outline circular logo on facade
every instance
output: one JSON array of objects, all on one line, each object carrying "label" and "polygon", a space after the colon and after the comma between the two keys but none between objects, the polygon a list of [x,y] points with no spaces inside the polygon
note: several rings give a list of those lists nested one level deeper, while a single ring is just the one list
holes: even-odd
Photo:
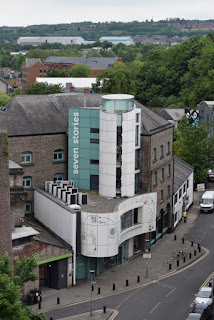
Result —
[{"label": "circular logo on facade", "polygon": [[115,233],[115,228],[111,228],[110,231],[110,235],[114,235]]}]

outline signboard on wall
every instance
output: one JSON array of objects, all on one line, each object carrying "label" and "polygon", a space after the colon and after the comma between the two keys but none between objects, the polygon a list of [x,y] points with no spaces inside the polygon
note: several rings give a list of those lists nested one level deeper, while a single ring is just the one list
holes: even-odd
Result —
[{"label": "signboard on wall", "polygon": [[189,124],[191,124],[197,126],[199,123],[199,110],[193,109],[185,109],[185,113],[186,117],[188,120]]}]

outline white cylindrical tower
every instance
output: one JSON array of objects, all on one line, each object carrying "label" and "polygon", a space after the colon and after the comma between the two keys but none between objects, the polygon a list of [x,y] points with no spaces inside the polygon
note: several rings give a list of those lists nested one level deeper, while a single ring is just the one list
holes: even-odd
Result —
[{"label": "white cylindrical tower", "polygon": [[141,111],[135,108],[134,98],[132,95],[122,94],[113,94],[111,95],[106,95],[102,97],[102,103],[100,113],[100,144],[99,149],[99,191],[100,195],[110,197],[123,196],[133,196],[135,193],[135,160],[136,138],[139,135],[137,130],[140,130],[139,124],[136,131],[136,113]]}]

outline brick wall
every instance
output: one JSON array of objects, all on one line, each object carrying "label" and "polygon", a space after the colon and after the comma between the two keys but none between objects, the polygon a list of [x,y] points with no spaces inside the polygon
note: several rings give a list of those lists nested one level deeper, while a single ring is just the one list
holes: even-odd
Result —
[{"label": "brick wall", "polygon": [[44,76],[46,75],[48,71],[48,67],[46,66],[42,63],[38,61],[30,67],[23,66],[22,73],[23,71],[22,84],[22,91],[25,91],[26,87],[34,83],[36,79],[36,77]]},{"label": "brick wall", "polygon": [[6,251],[11,255],[12,250],[11,229],[10,205],[10,198],[9,175],[9,169],[6,149],[7,147],[7,137],[6,132],[0,130],[0,178],[1,176],[0,183],[0,255],[3,255]]},{"label": "brick wall", "polygon": [[[53,245],[42,242],[37,241],[33,241],[33,242],[24,246],[18,246],[13,248],[13,259],[14,261],[23,259],[25,257],[30,257],[36,253],[40,254],[41,256],[38,260],[40,261],[52,258],[70,253],[69,249],[55,246]],[[31,289],[39,288],[39,280],[34,281],[34,282],[30,281],[25,284],[22,291],[24,296],[25,296],[29,293]],[[39,265],[34,271],[39,277]]]},{"label": "brick wall", "polygon": [[[168,129],[149,136],[142,136],[141,139],[142,151],[140,156],[141,164],[142,164],[141,169],[140,178],[143,180],[142,189],[143,192],[157,192],[157,217],[162,209],[166,212],[167,205],[170,205],[171,211],[172,214],[172,205],[173,183],[173,127]],[[153,161],[152,153],[154,148],[156,148],[157,156],[157,160]],[[163,145],[163,155],[164,155],[161,159],[159,155],[161,145]],[[158,184],[154,185],[154,175],[157,171],[157,183]],[[170,163],[171,174],[167,176],[167,168]],[[167,143],[170,142],[170,152],[171,153],[167,154]],[[161,202],[161,190],[163,190],[164,196],[164,200]],[[163,167],[164,169],[164,179],[161,179],[161,173]],[[170,186],[170,196],[167,195],[167,187]],[[171,213],[170,216],[170,221],[169,223],[171,227]]]},{"label": "brick wall", "polygon": [[[24,171],[24,176],[32,176],[32,188],[24,188],[29,193],[28,198],[29,202],[33,200],[33,187],[38,187],[44,189],[44,183],[49,180],[53,180],[54,174],[59,173],[64,173],[64,179],[67,179],[67,138],[66,134],[58,134],[54,135],[27,136],[17,137],[9,137],[9,147],[10,153],[9,158],[15,162],[23,167]],[[21,163],[21,153],[27,151],[32,152],[32,164],[25,164]],[[64,161],[54,161],[54,150],[58,149],[64,149]]]}]

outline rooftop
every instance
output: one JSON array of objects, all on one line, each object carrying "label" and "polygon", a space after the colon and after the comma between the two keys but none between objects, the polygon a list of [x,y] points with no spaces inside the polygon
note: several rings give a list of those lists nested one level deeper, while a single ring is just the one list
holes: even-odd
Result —
[{"label": "rooftop", "polygon": [[194,172],[194,168],[182,160],[175,156],[174,157],[174,181],[173,192],[176,193],[183,183],[187,180],[190,175],[190,174]]}]

